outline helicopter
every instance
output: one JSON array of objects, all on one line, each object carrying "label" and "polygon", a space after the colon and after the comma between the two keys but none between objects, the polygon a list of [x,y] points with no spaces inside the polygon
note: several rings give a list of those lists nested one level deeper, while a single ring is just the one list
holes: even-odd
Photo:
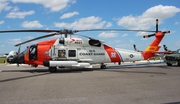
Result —
[{"label": "helicopter", "polygon": [[[0,31],[0,33],[25,32],[41,32],[50,33],[50,34],[38,37],[15,45],[15,46],[19,46],[18,53],[19,54],[9,54],[7,57],[7,61],[10,63],[16,63],[19,67],[19,64],[28,64],[36,67],[39,65],[43,65],[48,68],[50,72],[56,72],[58,67],[59,68],[93,68],[92,64],[100,64],[100,68],[102,69],[106,69],[108,67],[104,64],[107,63],[113,63],[118,62],[120,66],[121,62],[124,62],[135,61],[146,60],[154,56],[155,53],[161,53],[157,51],[161,48],[158,46],[161,41],[166,33],[170,33],[170,31],[163,31],[163,32],[158,30],[158,19],[156,19],[156,29],[155,31],[145,30],[135,30],[113,29],[102,29],[80,30],[66,30],[68,29],[60,30],[4,30]],[[155,38],[152,42],[145,50],[145,51],[140,52],[122,49],[116,48],[114,48],[97,39],[92,38],[92,37],[81,35],[82,36],[89,39],[76,38],[74,37],[68,37],[68,35],[73,35],[78,32],[86,32],[88,31],[133,31],[140,32],[138,31],[147,32],[154,32],[156,33],[144,36],[142,37],[144,38],[148,38],[154,36],[155,36]],[[54,36],[57,35],[63,35],[65,36],[60,38],[49,40],[47,40],[28,46],[27,47],[24,51],[20,53],[20,46],[26,43],[40,39],[48,37]]]}]

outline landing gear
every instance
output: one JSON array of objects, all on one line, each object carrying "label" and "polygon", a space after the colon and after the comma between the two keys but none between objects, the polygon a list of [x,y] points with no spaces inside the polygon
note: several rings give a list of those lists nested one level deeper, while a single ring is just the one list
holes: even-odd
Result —
[{"label": "landing gear", "polygon": [[35,69],[38,65],[36,63],[35,65],[31,65],[31,67],[35,67]]},{"label": "landing gear", "polygon": [[106,69],[108,67],[102,63],[101,65],[101,69]]},{"label": "landing gear", "polygon": [[172,66],[172,64],[171,63],[167,63],[166,62],[167,66]]},{"label": "landing gear", "polygon": [[118,65],[121,65],[121,62],[118,62]]},{"label": "landing gear", "polygon": [[55,67],[49,67],[49,72],[52,73],[56,72],[57,70],[57,68]]}]

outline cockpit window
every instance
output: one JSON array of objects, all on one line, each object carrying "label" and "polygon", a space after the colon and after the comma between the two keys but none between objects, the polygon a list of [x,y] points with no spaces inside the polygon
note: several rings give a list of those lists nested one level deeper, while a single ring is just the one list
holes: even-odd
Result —
[{"label": "cockpit window", "polygon": [[26,54],[28,53],[28,47],[21,53]]},{"label": "cockpit window", "polygon": [[99,47],[101,47],[101,42],[99,40],[95,40],[91,39],[93,40],[89,40],[89,44],[92,46]]}]

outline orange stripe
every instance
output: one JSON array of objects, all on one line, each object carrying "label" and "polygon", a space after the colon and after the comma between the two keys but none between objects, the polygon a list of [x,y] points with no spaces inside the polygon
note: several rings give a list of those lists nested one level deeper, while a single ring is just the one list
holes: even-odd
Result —
[{"label": "orange stripe", "polygon": [[120,56],[119,55],[116,50],[111,47],[110,47],[106,45],[104,45],[104,48],[106,52],[107,52],[109,57],[111,60],[111,62],[121,62]]}]

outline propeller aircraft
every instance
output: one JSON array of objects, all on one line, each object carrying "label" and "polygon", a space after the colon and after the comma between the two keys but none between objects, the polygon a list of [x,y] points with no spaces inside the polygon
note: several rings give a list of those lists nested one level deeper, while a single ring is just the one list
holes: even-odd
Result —
[{"label": "propeller aircraft", "polygon": [[[22,64],[28,64],[36,67],[39,65],[43,65],[47,67],[48,67],[50,72],[56,72],[58,67],[61,68],[61,67],[76,68],[92,68],[92,64],[100,64],[100,68],[102,69],[106,69],[106,67],[105,63],[116,62],[120,64],[123,62],[135,61],[146,60],[154,56],[155,53],[158,53],[160,46],[158,46],[166,33],[170,33],[170,31],[165,31],[163,32],[158,30],[158,18],[156,21],[156,31],[140,30],[134,30],[112,29],[103,29],[81,30],[29,30],[4,30],[0,31],[0,33],[23,32],[41,32],[50,33],[50,34],[38,37],[21,43],[15,45],[15,46],[19,46],[18,54],[9,54],[6,60],[10,63],[16,63],[17,65]],[[75,38],[66,36],[69,34],[72,35],[78,32],[86,32],[88,31],[134,31],[139,32],[137,31],[148,32],[156,32],[153,34],[144,36],[144,38],[155,36],[154,40],[152,42],[144,51],[140,52],[115,48],[112,47],[107,45],[103,42],[97,39],[92,38],[88,36],[86,36],[80,35],[89,39]],[[20,53],[20,46],[23,44],[36,40],[48,37],[54,36],[57,35],[63,35],[65,36],[57,39],[55,39],[43,41],[33,45],[27,46],[27,47],[24,51]]]}]

